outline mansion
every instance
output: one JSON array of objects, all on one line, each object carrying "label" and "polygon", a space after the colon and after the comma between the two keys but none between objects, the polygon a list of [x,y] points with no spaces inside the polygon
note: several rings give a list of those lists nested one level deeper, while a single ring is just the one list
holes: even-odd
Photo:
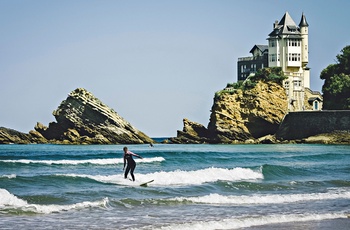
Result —
[{"label": "mansion", "polygon": [[318,110],[322,110],[322,95],[318,92],[310,91],[310,68],[307,66],[308,62],[308,24],[305,16],[303,13],[298,27],[287,11],[280,21],[275,21],[272,32],[268,36],[268,45],[256,45],[249,51],[253,56],[239,58],[237,64],[237,76],[239,81],[246,80],[250,75],[254,75],[257,70],[266,67],[281,67],[284,73],[288,78],[283,83],[288,99],[288,111]]}]

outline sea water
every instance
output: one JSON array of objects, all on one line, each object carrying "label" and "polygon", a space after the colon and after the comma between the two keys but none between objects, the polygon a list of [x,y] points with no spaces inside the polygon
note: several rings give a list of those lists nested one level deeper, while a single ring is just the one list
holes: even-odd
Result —
[{"label": "sea water", "polygon": [[[128,145],[128,149],[140,155],[145,159],[136,158],[135,183],[123,177],[123,145],[84,145],[80,146],[62,145],[0,145],[0,229],[198,229],[278,229],[282,228],[293,229],[350,229],[350,219],[346,218],[350,211],[350,146],[342,145],[299,145],[295,144],[275,145],[175,145],[157,144],[152,147],[145,145]],[[147,186],[141,188],[140,184],[150,180],[155,180]]]}]

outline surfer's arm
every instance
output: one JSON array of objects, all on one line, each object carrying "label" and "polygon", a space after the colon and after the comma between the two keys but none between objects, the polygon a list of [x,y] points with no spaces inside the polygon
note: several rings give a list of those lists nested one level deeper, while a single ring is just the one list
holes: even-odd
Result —
[{"label": "surfer's arm", "polygon": [[123,157],[124,163],[124,165],[123,170],[124,170],[126,165],[125,152]]},{"label": "surfer's arm", "polygon": [[139,156],[139,155],[134,153],[130,151],[128,151],[128,153],[141,159],[143,159],[143,157]]}]

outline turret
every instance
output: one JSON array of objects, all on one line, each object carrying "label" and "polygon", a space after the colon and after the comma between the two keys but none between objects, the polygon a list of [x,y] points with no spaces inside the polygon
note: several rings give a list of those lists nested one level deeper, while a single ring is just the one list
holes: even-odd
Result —
[{"label": "turret", "polygon": [[302,39],[302,45],[301,43],[302,51],[302,57],[301,59],[303,67],[305,67],[308,63],[308,26],[309,26],[306,20],[304,13],[303,12],[300,23],[299,24],[300,32]]}]

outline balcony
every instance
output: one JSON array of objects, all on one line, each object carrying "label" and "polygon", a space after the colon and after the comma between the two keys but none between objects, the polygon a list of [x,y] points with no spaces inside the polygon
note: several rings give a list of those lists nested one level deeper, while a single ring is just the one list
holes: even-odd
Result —
[{"label": "balcony", "polygon": [[239,63],[241,61],[247,61],[260,60],[264,60],[264,56],[257,56],[253,57],[255,56],[252,56],[248,57],[244,57],[238,58]]}]

